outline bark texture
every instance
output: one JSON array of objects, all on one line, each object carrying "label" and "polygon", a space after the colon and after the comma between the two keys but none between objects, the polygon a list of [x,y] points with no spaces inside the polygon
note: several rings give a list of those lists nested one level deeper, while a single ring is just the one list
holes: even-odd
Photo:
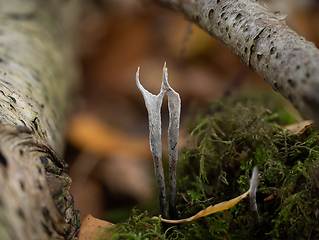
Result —
[{"label": "bark texture", "polygon": [[290,101],[297,109],[308,117],[314,119],[318,125],[319,119],[319,51],[312,42],[307,41],[287,26],[283,16],[273,13],[264,5],[257,0],[156,0],[160,3],[170,7],[182,13],[189,19],[195,23],[217,40],[239,58],[248,66],[259,75],[277,91]]},{"label": "bark texture", "polygon": [[68,165],[58,156],[63,153],[64,137],[67,110],[70,104],[77,82],[76,68],[73,54],[72,39],[75,35],[76,24],[79,19],[77,14],[79,1],[4,0],[0,1],[0,189],[0,240],[19,239],[71,239],[75,237],[79,226],[79,213],[73,209],[73,199],[69,191],[71,180],[66,172]]}]

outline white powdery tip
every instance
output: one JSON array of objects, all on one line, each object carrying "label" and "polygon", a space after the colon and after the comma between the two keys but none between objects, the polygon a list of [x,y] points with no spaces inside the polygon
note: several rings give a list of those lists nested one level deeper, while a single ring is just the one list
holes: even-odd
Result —
[{"label": "white powdery tip", "polygon": [[253,170],[251,179],[250,184],[250,195],[251,197],[256,195],[256,193],[259,181],[259,176],[258,178],[259,172],[257,167],[254,167]]}]

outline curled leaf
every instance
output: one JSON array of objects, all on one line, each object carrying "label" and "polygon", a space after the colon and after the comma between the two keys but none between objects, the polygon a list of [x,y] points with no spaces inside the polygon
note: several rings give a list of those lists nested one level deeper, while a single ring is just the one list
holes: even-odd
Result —
[{"label": "curled leaf", "polygon": [[[248,191],[241,195],[233,199],[219,203],[213,206],[210,206],[194,215],[194,216],[185,219],[177,220],[173,220],[163,219],[162,217],[161,221],[168,223],[176,224],[188,222],[192,221],[198,218],[206,216],[211,214],[229,209],[235,205],[239,202],[249,194],[250,194],[250,199],[252,203],[253,201],[252,210],[257,214],[256,223],[256,224],[259,223],[259,218],[257,209],[256,196],[256,192],[258,184],[258,168],[254,167],[250,184],[250,188]],[[155,220],[158,220],[158,217],[155,216],[151,219]]]},{"label": "curled leaf", "polygon": [[[211,214],[229,209],[235,205],[248,195],[250,192],[250,190],[248,190],[248,191],[241,195],[233,199],[219,203],[213,206],[210,206],[203,210],[199,212],[195,215],[191,217],[185,219],[177,220],[173,220],[163,219],[162,217],[161,221],[168,223],[172,223],[175,224],[189,222],[201,217],[203,217]],[[158,217],[155,216],[151,218],[154,220],[158,220]]]}]

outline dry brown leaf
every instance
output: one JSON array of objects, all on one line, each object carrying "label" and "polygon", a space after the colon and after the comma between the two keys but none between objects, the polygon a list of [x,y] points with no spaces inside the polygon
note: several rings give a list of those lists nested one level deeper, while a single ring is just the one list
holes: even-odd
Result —
[{"label": "dry brown leaf", "polygon": [[[84,219],[82,222],[80,229],[79,236],[79,240],[92,240],[96,239],[96,237],[103,233],[105,229],[110,228],[116,226],[116,225],[107,221],[101,220],[93,217],[92,215],[88,214]],[[104,239],[106,239],[106,235],[105,238],[101,238]]]},{"label": "dry brown leaf", "polygon": [[146,136],[142,138],[134,137],[108,125],[106,122],[102,122],[98,117],[93,114],[86,113],[84,114],[79,114],[73,117],[70,121],[67,135],[70,142],[76,147],[101,156],[108,156],[108,155],[120,152],[123,155],[131,156],[131,159],[142,159],[151,160],[151,155],[149,150],[148,141]]},{"label": "dry brown leaf", "polygon": [[313,121],[311,120],[305,120],[307,121],[303,121],[295,124],[284,126],[281,127],[281,128],[290,130],[291,131],[298,134],[302,134],[305,130],[313,126]]},{"label": "dry brown leaf", "polygon": [[274,199],[275,198],[275,194],[273,194],[269,195],[266,199],[265,197],[264,201],[269,201]]},{"label": "dry brown leaf", "polygon": [[105,188],[102,183],[95,179],[89,178],[82,183],[78,178],[73,182],[70,190],[75,200],[74,205],[76,209],[81,211],[81,221],[83,221],[86,215],[90,213],[97,217],[104,217],[106,207],[109,201],[105,194]]},{"label": "dry brown leaf", "polygon": [[153,180],[152,176],[150,173],[152,169],[152,165],[150,162],[148,165],[142,164],[129,158],[125,158],[122,156],[113,156],[107,161],[103,161],[98,167],[94,173],[94,176],[111,192],[117,195],[121,195],[125,196],[130,197],[135,200],[140,204],[145,204],[150,201],[153,197],[154,193],[152,184]]}]

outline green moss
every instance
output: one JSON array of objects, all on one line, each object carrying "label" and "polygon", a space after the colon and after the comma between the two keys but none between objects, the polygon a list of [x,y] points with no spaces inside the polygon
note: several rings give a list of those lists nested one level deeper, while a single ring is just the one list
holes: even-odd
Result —
[{"label": "green moss", "polygon": [[165,239],[165,232],[163,235],[161,232],[161,225],[160,221],[155,222],[149,218],[147,211],[141,213],[134,208],[131,213],[131,215],[127,222],[123,224],[117,224],[117,226],[111,229],[109,229],[101,236],[97,240],[109,235],[109,233],[112,233],[111,237],[107,238],[112,240],[129,239],[135,240],[144,239]]},{"label": "green moss", "polygon": [[[303,134],[295,134],[287,130],[281,129],[278,124],[290,124],[295,122],[294,118],[280,104],[267,94],[259,94],[258,97],[247,98],[242,96],[225,98],[213,103],[205,112],[198,113],[195,118],[189,121],[189,128],[194,140],[191,148],[187,149],[179,161],[178,172],[178,203],[177,208],[182,218],[186,218],[211,205],[236,197],[248,190],[251,173],[254,166],[258,166],[260,173],[260,182],[257,192],[257,200],[258,208],[261,219],[261,227],[255,226],[250,208],[249,200],[245,199],[229,210],[211,215],[188,223],[184,223],[175,228],[170,235],[160,235],[160,224],[149,219],[146,213],[142,216],[133,214],[127,224],[118,226],[119,231],[113,235],[115,239],[118,234],[124,232],[132,234],[136,237],[140,237],[153,233],[152,238],[187,239],[319,239],[319,226],[318,222],[319,210],[319,132],[312,128],[307,129]],[[138,217],[145,220],[137,221]],[[145,225],[145,229],[140,228]]]}]

